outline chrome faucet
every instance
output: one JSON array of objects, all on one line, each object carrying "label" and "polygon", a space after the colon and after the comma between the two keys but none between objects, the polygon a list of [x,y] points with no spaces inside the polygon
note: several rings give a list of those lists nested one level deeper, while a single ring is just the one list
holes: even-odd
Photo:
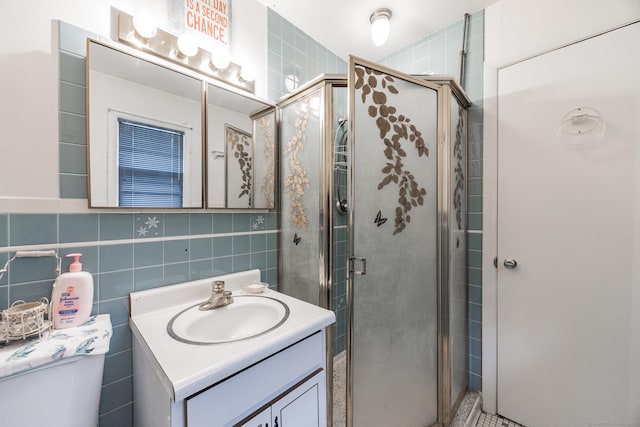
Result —
[{"label": "chrome faucet", "polygon": [[212,284],[212,294],[210,298],[206,301],[202,303],[198,306],[201,311],[210,310],[226,306],[234,302],[231,291],[225,291],[224,289],[225,285],[224,281],[214,281]]}]

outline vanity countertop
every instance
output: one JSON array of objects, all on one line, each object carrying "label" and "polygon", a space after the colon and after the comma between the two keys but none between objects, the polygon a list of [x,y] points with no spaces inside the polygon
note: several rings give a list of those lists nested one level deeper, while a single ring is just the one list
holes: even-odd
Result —
[{"label": "vanity countertop", "polygon": [[166,328],[172,317],[183,310],[207,299],[211,293],[211,284],[213,280],[225,280],[226,289],[232,291],[234,296],[247,295],[240,287],[260,278],[259,270],[252,270],[247,272],[243,272],[144,291],[132,293],[130,297],[131,305],[130,325],[132,332],[157,363],[164,384],[175,401],[179,401],[244,369],[328,326],[335,322],[335,316],[333,312],[271,290],[266,290],[262,295],[277,299],[285,303],[290,309],[289,316],[284,323],[274,330],[256,337],[234,342],[200,345],[183,343],[171,337]]}]

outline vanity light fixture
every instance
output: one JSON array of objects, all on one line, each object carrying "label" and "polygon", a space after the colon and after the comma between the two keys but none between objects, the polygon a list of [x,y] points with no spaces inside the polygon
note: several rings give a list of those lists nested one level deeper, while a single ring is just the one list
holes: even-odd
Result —
[{"label": "vanity light fixture", "polygon": [[151,54],[189,69],[207,77],[212,78],[251,93],[255,93],[255,72],[252,80],[247,80],[251,75],[240,78],[241,66],[231,61],[226,47],[199,47],[198,41],[194,37],[184,34],[180,37],[149,23],[151,19],[134,17],[122,11],[118,11],[118,37],[119,41],[132,47],[145,54]]},{"label": "vanity light fixture", "polygon": [[371,29],[371,35],[373,42],[376,46],[382,46],[386,41],[389,35],[390,27],[390,20],[392,13],[390,9],[386,8],[382,8],[373,12],[370,17]]},{"label": "vanity light fixture", "polygon": [[146,15],[137,15],[133,17],[133,24],[136,34],[145,41],[152,38],[156,36],[157,32],[157,25],[155,21],[150,17]]}]

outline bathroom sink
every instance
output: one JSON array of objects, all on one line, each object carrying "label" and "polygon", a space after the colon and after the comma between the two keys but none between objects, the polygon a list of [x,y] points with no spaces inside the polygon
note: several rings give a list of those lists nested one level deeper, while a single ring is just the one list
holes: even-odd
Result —
[{"label": "bathroom sink", "polygon": [[289,315],[289,307],[284,303],[274,298],[263,296],[236,295],[232,304],[218,308],[204,311],[200,310],[197,304],[182,311],[173,317],[166,328],[170,336],[179,341],[192,344],[215,344],[232,342],[255,337],[268,332],[283,324]]}]

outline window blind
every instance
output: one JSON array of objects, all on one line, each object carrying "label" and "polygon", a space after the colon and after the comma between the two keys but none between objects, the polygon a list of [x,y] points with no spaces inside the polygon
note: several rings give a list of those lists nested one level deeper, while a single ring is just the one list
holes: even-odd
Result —
[{"label": "window blind", "polygon": [[183,207],[183,183],[184,163],[183,158],[184,132],[119,118],[118,123],[119,207],[152,207],[156,206],[171,207]]}]

